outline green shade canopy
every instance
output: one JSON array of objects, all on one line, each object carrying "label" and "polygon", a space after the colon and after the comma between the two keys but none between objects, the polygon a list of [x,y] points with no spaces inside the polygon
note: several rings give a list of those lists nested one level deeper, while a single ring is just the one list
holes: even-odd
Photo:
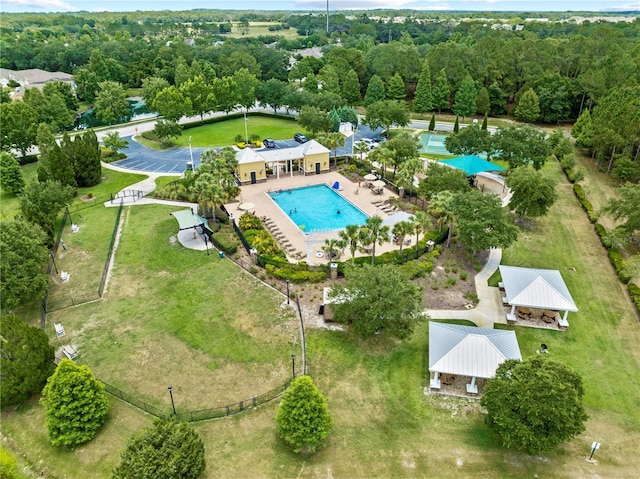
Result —
[{"label": "green shade canopy", "polygon": [[507,170],[504,167],[494,164],[475,155],[467,155],[459,157],[440,161],[440,163],[462,170],[469,176],[486,171],[494,171]]},{"label": "green shade canopy", "polygon": [[180,230],[192,229],[202,225],[208,230],[211,231],[207,223],[206,219],[198,215],[193,213],[194,212],[190,209],[169,213],[173,216],[178,220]]}]

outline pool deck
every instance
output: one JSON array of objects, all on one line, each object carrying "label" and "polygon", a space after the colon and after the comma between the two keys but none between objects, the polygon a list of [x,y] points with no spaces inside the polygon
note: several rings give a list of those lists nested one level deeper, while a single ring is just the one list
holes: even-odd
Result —
[{"label": "pool deck", "polygon": [[[242,186],[239,201],[225,205],[226,209],[237,219],[245,212],[238,208],[241,203],[253,203],[256,207],[248,211],[261,217],[265,216],[271,219],[291,244],[293,249],[299,253],[299,257],[287,255],[291,261],[305,260],[310,264],[326,264],[329,260],[320,253],[326,239],[338,239],[338,232],[319,232],[305,235],[275,203],[268,195],[268,192],[321,184],[333,185],[337,180],[343,189],[338,192],[369,216],[379,215],[384,219],[388,214],[379,210],[373,202],[383,201],[395,196],[390,190],[383,189],[381,194],[373,194],[369,188],[362,187],[336,172],[332,171],[324,174],[305,176],[297,173],[292,176],[270,177],[266,182]],[[393,249],[400,249],[389,241],[382,245],[376,245],[376,256]],[[350,251],[346,248],[339,260],[344,261],[350,259]],[[356,252],[356,256],[362,255]]]}]

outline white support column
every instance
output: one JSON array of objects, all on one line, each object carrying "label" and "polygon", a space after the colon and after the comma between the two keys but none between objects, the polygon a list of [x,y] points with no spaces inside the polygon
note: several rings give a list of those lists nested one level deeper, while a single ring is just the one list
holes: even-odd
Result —
[{"label": "white support column", "polygon": [[434,377],[430,382],[430,387],[435,389],[439,389],[441,386],[439,378],[439,372],[435,371],[437,372],[434,372]]},{"label": "white support column", "polygon": [[477,386],[476,383],[476,376],[472,377],[471,383],[467,384],[466,387],[467,393],[477,394],[478,392]]}]

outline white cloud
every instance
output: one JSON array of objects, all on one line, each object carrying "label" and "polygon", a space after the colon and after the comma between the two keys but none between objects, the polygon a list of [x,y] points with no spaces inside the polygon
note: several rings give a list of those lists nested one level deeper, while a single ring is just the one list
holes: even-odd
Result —
[{"label": "white cloud", "polygon": [[77,11],[79,9],[61,0],[4,0],[3,3],[7,6],[18,8],[26,8],[47,11]]}]

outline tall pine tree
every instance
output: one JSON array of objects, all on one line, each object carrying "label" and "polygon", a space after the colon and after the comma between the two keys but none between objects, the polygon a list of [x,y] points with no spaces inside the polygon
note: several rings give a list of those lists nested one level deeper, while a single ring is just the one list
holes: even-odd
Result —
[{"label": "tall pine tree", "polygon": [[414,111],[422,114],[433,110],[433,103],[430,68],[428,63],[426,60],[423,64],[422,70],[417,84],[413,106]]},{"label": "tall pine tree", "polygon": [[406,90],[405,86],[404,81],[400,75],[396,72],[389,80],[387,84],[387,94],[386,92],[387,99],[394,100],[404,100],[406,97]]},{"label": "tall pine tree", "polygon": [[467,74],[455,96],[454,107],[454,113],[462,117],[462,121],[466,117],[473,115],[476,110],[476,102],[477,92],[475,84],[471,76]]},{"label": "tall pine tree", "polygon": [[532,122],[539,118],[541,110],[538,97],[536,93],[532,88],[529,88],[522,93],[514,110],[514,116],[520,120],[527,122]]},{"label": "tall pine tree", "polygon": [[360,86],[358,76],[355,70],[351,69],[347,74],[344,80],[342,87],[342,96],[347,102],[348,105],[354,105],[360,101]]},{"label": "tall pine tree", "polygon": [[440,71],[436,80],[436,84],[432,91],[433,99],[433,107],[438,109],[439,114],[443,109],[449,109],[450,91],[449,86],[445,69],[443,67]]},{"label": "tall pine tree", "polygon": [[373,75],[370,80],[368,86],[365,96],[364,101],[365,106],[368,106],[372,104],[385,99],[385,88],[384,83],[381,78],[377,75]]}]

